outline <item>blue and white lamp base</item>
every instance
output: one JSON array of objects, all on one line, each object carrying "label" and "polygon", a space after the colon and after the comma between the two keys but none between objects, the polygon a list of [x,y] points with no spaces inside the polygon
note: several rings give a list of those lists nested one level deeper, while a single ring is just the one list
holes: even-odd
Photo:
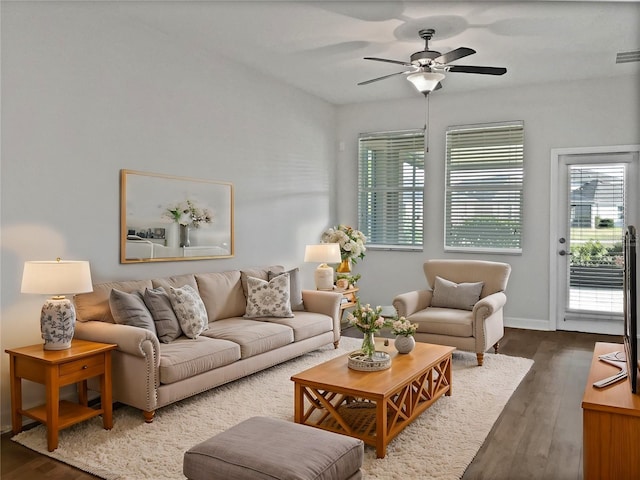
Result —
[{"label": "blue and white lamp base", "polygon": [[72,301],[64,297],[52,297],[46,301],[42,308],[40,321],[42,337],[44,340],[44,350],[62,350],[70,348],[74,333],[76,315],[74,306]]}]

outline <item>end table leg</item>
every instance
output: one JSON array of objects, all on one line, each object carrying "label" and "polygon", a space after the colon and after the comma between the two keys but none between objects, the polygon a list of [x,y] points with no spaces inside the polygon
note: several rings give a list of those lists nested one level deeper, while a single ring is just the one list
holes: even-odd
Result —
[{"label": "end table leg", "polygon": [[113,426],[112,384],[111,371],[111,351],[105,353],[105,364],[104,373],[101,377],[101,401],[103,413],[103,427],[109,431]]},{"label": "end table leg", "polygon": [[22,430],[22,416],[20,412],[22,409],[22,399],[21,378],[16,375],[16,370],[15,363],[17,360],[15,356],[11,355],[10,362],[10,378],[11,400],[12,424],[12,430],[13,434],[19,434]]},{"label": "end table leg", "polygon": [[45,380],[46,390],[46,416],[47,438],[47,445],[48,451],[54,451],[58,446],[59,424],[59,394],[58,373],[57,366],[47,367]]}]

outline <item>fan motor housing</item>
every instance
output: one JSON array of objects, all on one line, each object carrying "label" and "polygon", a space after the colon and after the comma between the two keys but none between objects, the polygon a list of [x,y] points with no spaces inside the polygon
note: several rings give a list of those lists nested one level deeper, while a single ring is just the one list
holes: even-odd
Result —
[{"label": "fan motor housing", "polygon": [[442,55],[440,52],[428,50],[423,51],[419,51],[412,54],[410,58],[412,64],[422,66],[430,64],[432,60]]}]

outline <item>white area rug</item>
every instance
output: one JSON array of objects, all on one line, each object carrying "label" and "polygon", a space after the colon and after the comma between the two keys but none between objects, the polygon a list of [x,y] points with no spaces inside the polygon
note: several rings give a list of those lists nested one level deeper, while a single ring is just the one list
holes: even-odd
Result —
[{"label": "white area rug", "polygon": [[[110,431],[103,430],[100,418],[95,418],[60,432],[59,446],[53,453],[46,450],[46,431],[42,425],[14,436],[13,440],[38,452],[104,478],[113,480],[176,479],[183,480],[182,467],[183,453],[192,446],[252,416],[268,416],[293,421],[293,384],[290,379],[292,375],[331,358],[358,348],[361,342],[355,339],[343,337],[340,348],[327,347],[286,363],[158,410],[153,424],[145,424],[140,411],[125,406],[114,410],[114,428]],[[390,443],[385,459],[376,459],[374,447],[365,446],[364,474],[367,479],[396,479],[398,475],[408,479],[459,479],[476,454],[508,400],[532,365],[532,360],[501,355],[485,354],[484,367],[477,367],[475,354],[456,352],[453,358],[452,397],[443,396]]]}]

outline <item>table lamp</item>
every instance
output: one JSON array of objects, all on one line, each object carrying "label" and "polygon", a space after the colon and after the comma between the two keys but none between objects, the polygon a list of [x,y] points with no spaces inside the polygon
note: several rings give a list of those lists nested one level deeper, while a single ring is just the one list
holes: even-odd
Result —
[{"label": "table lamp", "polygon": [[24,265],[21,293],[43,294],[54,295],[43,304],[40,321],[42,336],[45,350],[62,350],[70,348],[73,336],[76,317],[74,303],[63,295],[89,292],[93,291],[90,270],[89,261],[64,261],[59,258],[55,261],[27,261]]},{"label": "table lamp", "polygon": [[317,290],[333,290],[333,283],[334,269],[327,263],[340,263],[341,257],[339,244],[335,243],[322,243],[324,244],[306,245],[304,261],[321,263],[315,271],[314,277]]}]

